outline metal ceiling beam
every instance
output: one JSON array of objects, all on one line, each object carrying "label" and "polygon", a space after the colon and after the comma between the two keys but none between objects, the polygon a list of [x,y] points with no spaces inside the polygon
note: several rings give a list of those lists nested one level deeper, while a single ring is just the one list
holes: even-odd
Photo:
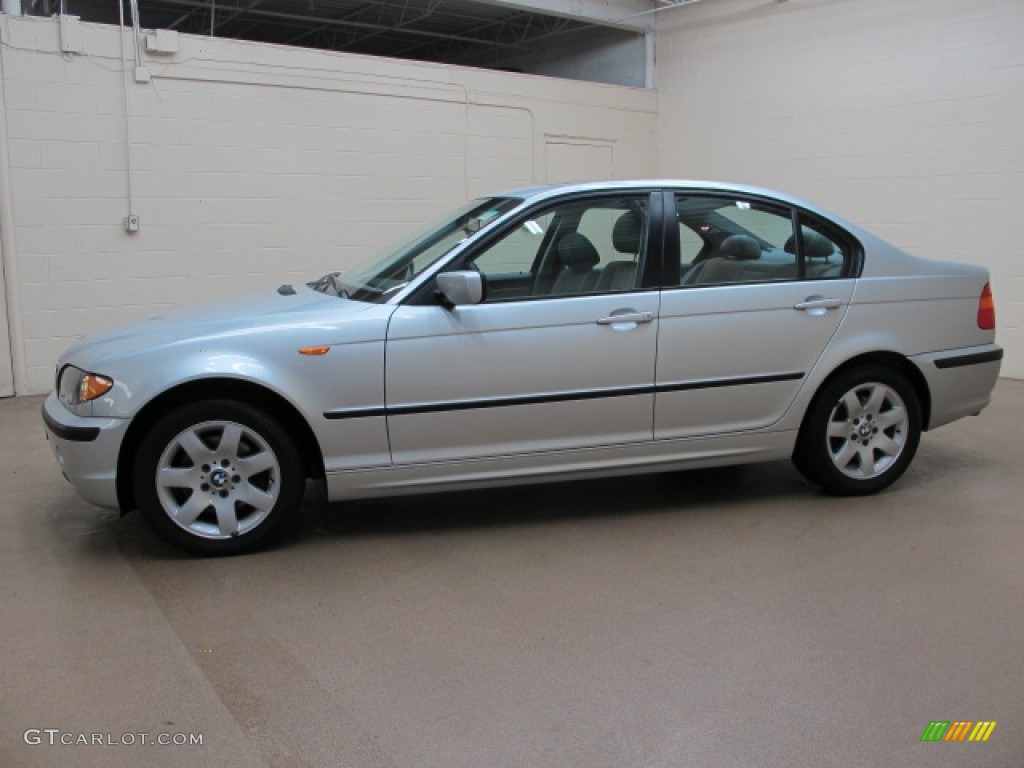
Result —
[{"label": "metal ceiling beam", "polygon": [[[386,32],[394,29],[393,25],[379,23],[347,20],[334,20],[312,15],[272,11],[256,8],[246,13],[247,17],[257,17],[282,21],[302,22],[327,26],[336,26],[375,30]],[[408,27],[401,30],[402,34],[442,40],[457,40],[469,43],[492,43],[490,40],[449,33],[432,31]],[[208,7],[208,3],[201,0],[160,0],[166,4],[199,9]]]},{"label": "metal ceiling beam", "polygon": [[333,29],[332,25],[358,17],[368,7],[364,5],[338,16],[325,19],[323,23],[311,28],[288,40],[286,44],[291,45],[307,36],[317,34],[324,30]]},{"label": "metal ceiling beam", "polygon": [[[463,32],[470,34],[478,33],[493,29],[494,33],[487,38],[491,44],[482,50],[460,51],[456,54],[463,58],[468,55],[477,56],[501,50],[515,50],[536,51],[535,41],[554,35],[585,28],[589,26],[578,21],[560,17],[542,16],[538,14],[521,12],[505,18],[484,23]],[[403,57],[418,51],[427,56],[444,56],[447,50],[444,43],[430,41],[418,43],[398,50],[393,55]]]},{"label": "metal ceiling beam", "polygon": [[213,29],[214,33],[219,28],[228,23],[236,18],[254,10],[259,5],[266,1],[264,0],[253,0],[244,8],[239,8],[225,18],[215,19],[214,22]]},{"label": "metal ceiling beam", "polygon": [[[407,2],[402,4],[400,12],[392,18],[391,23],[387,23],[388,31],[404,31],[411,25],[431,17],[442,4],[442,0],[431,0],[426,5],[414,8]],[[375,30],[359,36],[355,36],[341,48],[348,47],[385,34],[385,30]],[[293,44],[297,40],[326,28],[322,25],[290,40],[286,44]],[[358,15],[363,10],[360,9],[342,18],[345,20],[350,19]],[[419,15],[407,17],[407,12],[414,10],[419,11]],[[382,18],[379,23],[385,23]]]},{"label": "metal ceiling beam", "polygon": [[541,14],[560,16],[603,26],[610,26],[632,31],[643,32],[653,30],[655,23],[655,15],[651,11],[663,4],[649,0],[474,0],[482,4]]},{"label": "metal ceiling beam", "polygon": [[[626,34],[643,34],[661,11],[702,0],[140,0],[149,27],[174,28],[188,33],[262,41],[275,44],[299,45],[364,54],[453,63],[473,63],[484,66],[500,66],[504,60],[540,51],[551,39],[570,34],[587,34],[587,30],[617,29]],[[109,0],[67,0],[76,3],[76,11],[93,20],[109,23]],[[640,16],[632,25],[627,18],[631,12]],[[39,4],[48,0],[28,0]]]}]

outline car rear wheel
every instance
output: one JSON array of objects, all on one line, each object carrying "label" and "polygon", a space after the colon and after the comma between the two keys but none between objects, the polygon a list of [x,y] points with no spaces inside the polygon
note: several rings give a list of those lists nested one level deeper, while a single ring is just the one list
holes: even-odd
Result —
[{"label": "car rear wheel", "polygon": [[300,456],[290,436],[276,421],[258,409],[234,400],[210,400],[183,406],[160,420],[142,441],[134,469],[135,492],[141,514],[158,535],[172,545],[192,554],[207,555],[241,554],[264,547],[281,536],[289,519],[294,519],[303,494],[304,480]]},{"label": "car rear wheel", "polygon": [[793,458],[796,465],[803,475],[829,492],[845,495],[857,495],[874,493],[890,485],[905,472],[916,452],[921,432],[921,410],[917,394],[905,377],[896,371],[880,366],[865,366],[844,372],[824,387],[806,415]]}]

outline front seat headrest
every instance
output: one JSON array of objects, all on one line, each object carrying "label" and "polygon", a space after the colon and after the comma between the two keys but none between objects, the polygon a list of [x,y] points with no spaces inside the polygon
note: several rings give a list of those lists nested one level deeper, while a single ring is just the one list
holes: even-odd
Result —
[{"label": "front seat headrest", "polygon": [[[803,250],[805,258],[826,258],[833,255],[836,249],[832,241],[816,232],[804,228],[802,232],[803,244]],[[784,246],[784,250],[789,253],[796,254],[796,236],[792,235],[787,240]]]},{"label": "front seat headrest", "polygon": [[761,247],[757,240],[750,236],[739,234],[735,234],[727,237],[722,241],[719,247],[720,253],[727,257],[738,260],[752,260],[759,259],[761,255]]},{"label": "front seat headrest", "polygon": [[641,246],[641,240],[643,228],[643,222],[640,216],[634,211],[630,210],[619,216],[614,225],[612,235],[613,245],[617,251],[633,255],[639,253]]},{"label": "front seat headrest", "polygon": [[558,254],[561,261],[564,265],[574,272],[584,273],[589,271],[600,262],[600,255],[592,243],[584,236],[578,233],[569,233],[560,239],[558,247]]}]

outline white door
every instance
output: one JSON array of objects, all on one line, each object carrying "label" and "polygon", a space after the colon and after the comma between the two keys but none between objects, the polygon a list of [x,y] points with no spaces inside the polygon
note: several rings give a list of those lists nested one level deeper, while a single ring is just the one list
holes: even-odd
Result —
[{"label": "white door", "polygon": [[572,201],[530,214],[509,226],[505,233],[451,268],[479,269],[488,284],[488,296],[483,303],[446,309],[434,302],[401,306],[391,318],[386,349],[386,389],[389,439],[395,465],[506,456],[652,441],[653,432],[654,380],[659,295],[656,287],[640,288],[647,249],[648,193]]}]

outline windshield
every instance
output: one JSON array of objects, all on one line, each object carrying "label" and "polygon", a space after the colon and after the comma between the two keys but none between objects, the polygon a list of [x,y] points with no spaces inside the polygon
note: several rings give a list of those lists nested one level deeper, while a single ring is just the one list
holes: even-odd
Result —
[{"label": "windshield", "polygon": [[522,202],[516,198],[491,198],[473,201],[426,228],[348,271],[330,273],[307,285],[313,289],[332,295],[364,302],[383,303],[421,273],[463,241]]}]

